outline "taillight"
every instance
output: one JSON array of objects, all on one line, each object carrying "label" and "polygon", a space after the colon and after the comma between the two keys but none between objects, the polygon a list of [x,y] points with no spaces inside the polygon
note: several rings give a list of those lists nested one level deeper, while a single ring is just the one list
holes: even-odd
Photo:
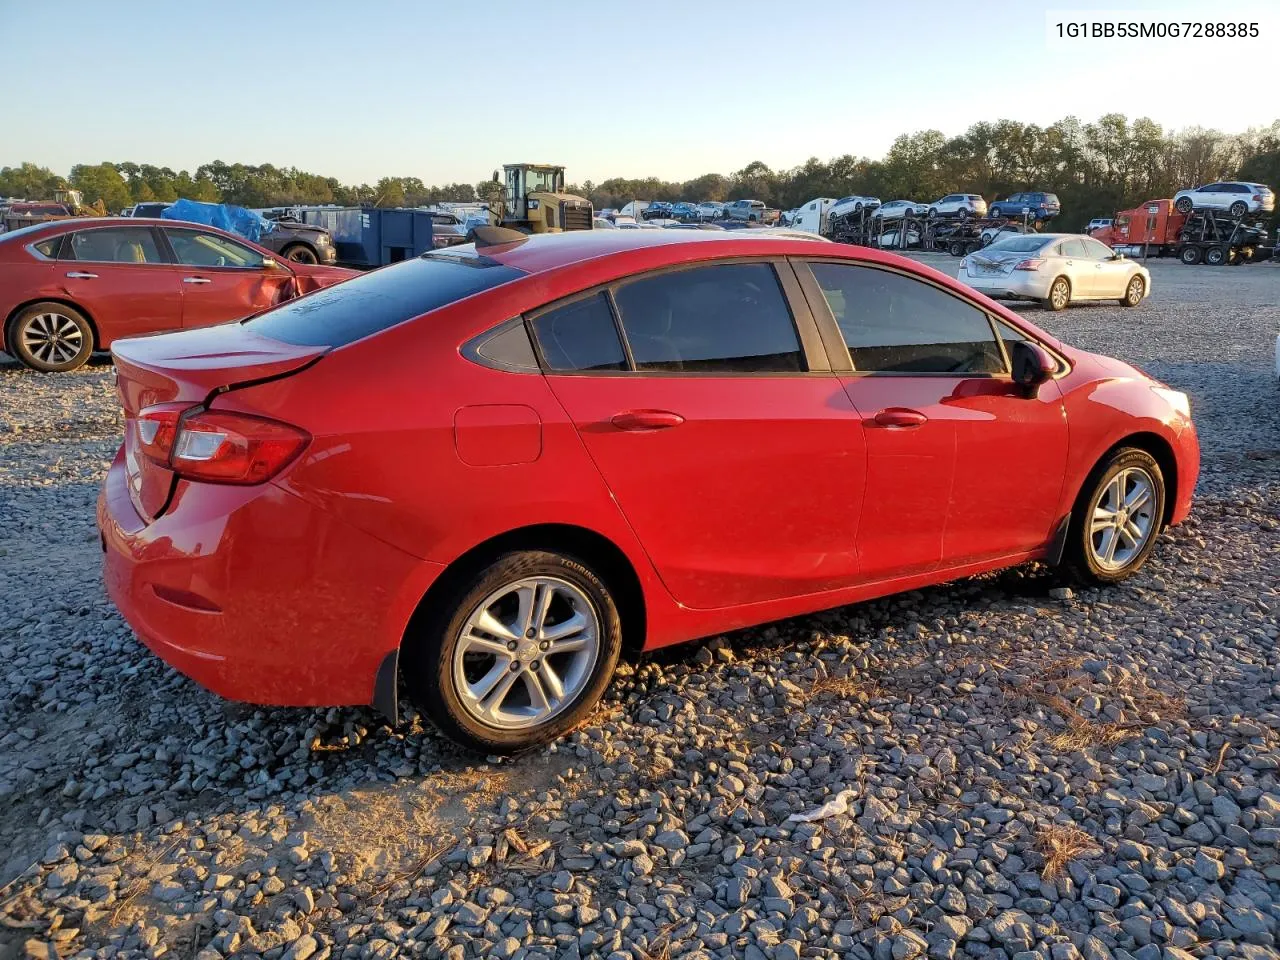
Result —
[{"label": "taillight", "polygon": [[1254,194],[1251,198],[1255,201],[1262,202],[1264,198],[1262,194]]},{"label": "taillight", "polygon": [[1021,261],[1015,265],[1014,270],[1034,271],[1039,269],[1045,261],[1040,258],[1032,258]]},{"label": "taillight", "polygon": [[255,484],[264,482],[277,474],[299,454],[310,438],[306,432],[294,426],[266,418],[226,411],[209,410],[178,404],[164,404],[143,409],[137,418],[136,427],[143,454],[186,479],[225,484]]}]

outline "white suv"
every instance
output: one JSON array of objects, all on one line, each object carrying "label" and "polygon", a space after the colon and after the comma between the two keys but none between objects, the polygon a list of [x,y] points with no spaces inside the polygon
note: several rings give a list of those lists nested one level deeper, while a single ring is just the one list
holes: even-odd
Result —
[{"label": "white suv", "polygon": [[929,205],[927,214],[929,218],[966,216],[974,218],[986,217],[987,211],[987,203],[981,195],[955,193],[945,196]]},{"label": "white suv", "polygon": [[1227,210],[1232,216],[1241,217],[1249,213],[1272,213],[1276,204],[1274,194],[1266,185],[1244,182],[1217,182],[1191,189],[1179,191],[1174,198],[1174,207],[1185,215],[1196,209]]}]

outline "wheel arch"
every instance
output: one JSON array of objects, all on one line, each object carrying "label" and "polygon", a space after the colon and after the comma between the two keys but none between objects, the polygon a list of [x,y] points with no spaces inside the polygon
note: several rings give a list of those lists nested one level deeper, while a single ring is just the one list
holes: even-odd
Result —
[{"label": "wheel arch", "polygon": [[[1161,519],[1162,525],[1169,525],[1177,499],[1179,478],[1177,460],[1173,447],[1167,439],[1156,433],[1149,431],[1141,431],[1124,436],[1109,447],[1097,458],[1088,476],[1093,475],[1097,468],[1121,448],[1130,447],[1142,450],[1152,456],[1160,467],[1166,487],[1163,515]],[[1086,480],[1076,498],[1085,495],[1088,484]]]},{"label": "wheel arch", "polygon": [[612,589],[618,607],[623,629],[623,653],[634,656],[643,649],[647,631],[646,611],[643,588],[638,574],[625,552],[607,537],[586,527],[559,523],[543,523],[518,528],[499,534],[477,544],[452,561],[432,583],[417,605],[406,626],[401,643],[442,604],[459,585],[502,554],[517,550],[537,549],[569,553],[590,565]]},{"label": "wheel arch", "polygon": [[39,303],[56,303],[74,309],[84,317],[88,323],[93,337],[94,352],[103,350],[100,332],[96,321],[90,311],[69,298],[54,295],[30,298],[15,306],[4,319],[4,323],[0,327],[0,331],[3,335],[3,345],[6,351],[12,353],[12,345],[10,341],[10,332],[13,324],[19,314],[29,307]]}]

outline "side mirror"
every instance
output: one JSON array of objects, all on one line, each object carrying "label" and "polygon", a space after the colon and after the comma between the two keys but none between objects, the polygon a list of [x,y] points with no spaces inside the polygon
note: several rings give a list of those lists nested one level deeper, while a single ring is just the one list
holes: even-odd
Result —
[{"label": "side mirror", "polygon": [[262,265],[263,269],[272,270],[281,268],[281,266],[278,261],[272,258],[263,258]]},{"label": "side mirror", "polygon": [[1116,252],[1112,255],[1111,260],[1124,260],[1125,258],[1123,253]]},{"label": "side mirror", "polygon": [[1027,341],[1011,341],[1009,345],[1012,368],[1012,381],[1032,395],[1037,387],[1053,377],[1057,370],[1057,363],[1051,355],[1037,344]]}]

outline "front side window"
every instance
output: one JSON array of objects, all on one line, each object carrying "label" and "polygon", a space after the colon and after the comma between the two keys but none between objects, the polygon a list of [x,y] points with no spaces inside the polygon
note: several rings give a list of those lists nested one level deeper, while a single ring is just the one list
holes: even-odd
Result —
[{"label": "front side window", "polygon": [[130,228],[109,228],[78,231],[71,235],[72,258],[79,261],[126,263],[163,263],[164,259],[160,253],[151,230],[145,227]]},{"label": "front side window", "polygon": [[868,372],[958,374],[989,374],[1005,372],[1004,358],[986,314],[966,301],[922,281],[890,271],[850,264],[812,263],[812,269],[850,351],[855,370]]},{"label": "front side window", "polygon": [[256,269],[264,266],[264,258],[257,251],[224,237],[199,231],[169,228],[166,232],[178,262],[184,265],[203,267],[223,267]]},{"label": "front side window", "polygon": [[638,370],[725,373],[802,372],[805,366],[796,327],[773,266],[766,263],[725,263],[667,272],[627,282],[614,292],[622,326]]},{"label": "front side window", "polygon": [[627,369],[625,354],[618,336],[606,293],[599,293],[541,313],[533,319],[531,325],[548,372],[577,372],[623,370]]}]

